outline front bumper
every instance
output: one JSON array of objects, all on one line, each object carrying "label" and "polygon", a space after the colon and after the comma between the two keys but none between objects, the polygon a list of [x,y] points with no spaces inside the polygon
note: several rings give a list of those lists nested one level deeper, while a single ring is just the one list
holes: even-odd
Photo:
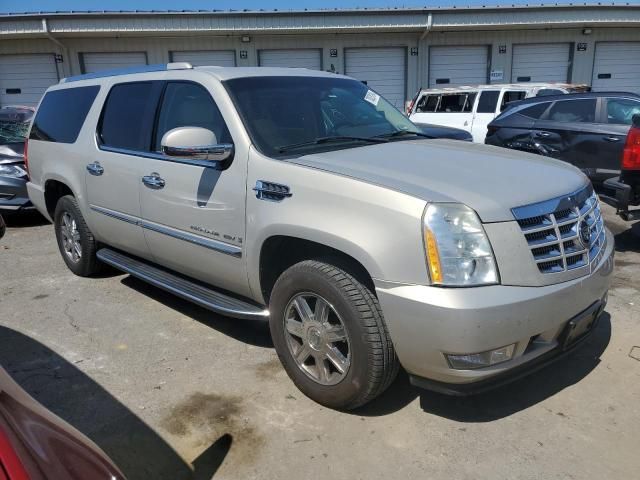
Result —
[{"label": "front bumper", "polygon": [[[561,337],[569,321],[594,305],[604,307],[613,267],[614,239],[607,229],[607,245],[601,261],[590,275],[559,284],[540,287],[491,286],[472,288],[445,288],[415,285],[390,285],[380,281],[375,286],[399,360],[410,375],[414,384],[450,393],[475,393],[493,383],[497,385],[529,373],[536,366],[561,354]],[[487,367],[470,370],[459,370],[451,368],[444,354],[463,354],[487,351],[516,343],[516,348],[512,360]]]},{"label": "front bumper", "polygon": [[20,178],[0,176],[0,212],[5,213],[15,212],[25,210],[33,209],[34,207],[29,199],[26,186],[27,182],[26,178]]}]

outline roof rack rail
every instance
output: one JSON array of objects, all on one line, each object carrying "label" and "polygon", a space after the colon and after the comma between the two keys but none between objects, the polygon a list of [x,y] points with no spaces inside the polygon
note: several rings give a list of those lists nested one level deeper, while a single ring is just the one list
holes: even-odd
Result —
[{"label": "roof rack rail", "polygon": [[77,81],[93,79],[132,74],[162,71],[188,69],[192,69],[193,67],[189,62],[175,62],[174,63],[162,64],[142,65],[130,67],[106,70],[73,76],[61,79],[59,83],[67,83]]}]

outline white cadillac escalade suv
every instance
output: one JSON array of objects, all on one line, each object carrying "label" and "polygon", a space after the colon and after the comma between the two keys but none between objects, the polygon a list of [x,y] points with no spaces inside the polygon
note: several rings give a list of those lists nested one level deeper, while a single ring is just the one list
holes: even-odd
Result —
[{"label": "white cadillac escalade suv", "polygon": [[360,81],[334,74],[297,69],[193,67],[184,63],[70,77],[49,89],[40,104],[28,139],[29,196],[38,209],[53,222],[62,258],[76,275],[91,276],[105,263],[211,310],[240,320],[268,319],[276,351],[293,382],[310,398],[333,408],[351,409],[372,400],[389,386],[401,364],[415,385],[460,395],[477,392],[523,375],[563,355],[591,332],[606,304],[613,259],[613,240],[602,220],[598,201],[587,178],[578,169],[559,161],[503,149],[453,141],[428,139],[400,112]]}]

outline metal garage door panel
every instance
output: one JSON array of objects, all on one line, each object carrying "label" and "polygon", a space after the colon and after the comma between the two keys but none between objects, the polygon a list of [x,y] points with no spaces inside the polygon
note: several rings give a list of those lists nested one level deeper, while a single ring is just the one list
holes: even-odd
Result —
[{"label": "metal garage door panel", "polygon": [[173,51],[171,57],[173,62],[188,62],[193,66],[216,66],[231,67],[236,66],[235,50],[221,50],[217,51]]},{"label": "metal garage door panel", "polygon": [[146,52],[115,52],[113,53],[82,53],[83,67],[83,73],[90,73],[107,70],[143,65],[147,64]]},{"label": "metal garage door panel", "polygon": [[406,87],[406,49],[397,47],[387,48],[353,48],[345,49],[345,74],[365,82],[372,88],[397,107],[401,109],[404,107]]},{"label": "metal garage door panel", "polygon": [[11,105],[21,105],[36,106],[46,89],[50,86],[57,83],[59,79],[54,54],[27,54],[25,55],[0,55],[0,106]]},{"label": "metal garage door panel", "polygon": [[438,87],[483,84],[487,83],[488,71],[488,46],[431,46],[429,53],[429,87]]},{"label": "metal garage door panel", "polygon": [[265,67],[277,67],[304,68],[316,70],[322,70],[321,49],[283,49],[281,50],[259,50],[259,65]]},{"label": "metal garage door panel", "polygon": [[640,42],[603,42],[596,45],[592,84],[592,89],[595,91],[613,90],[640,94]]},{"label": "metal garage door panel", "polygon": [[564,82],[568,81],[571,45],[570,43],[551,43],[549,44],[522,44],[513,46],[512,75],[512,82]]}]

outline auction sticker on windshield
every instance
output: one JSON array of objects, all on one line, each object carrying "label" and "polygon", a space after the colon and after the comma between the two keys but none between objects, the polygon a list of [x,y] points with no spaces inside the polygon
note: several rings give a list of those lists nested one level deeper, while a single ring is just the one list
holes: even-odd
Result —
[{"label": "auction sticker on windshield", "polygon": [[366,101],[376,106],[377,106],[380,99],[380,96],[374,92],[370,90],[368,90],[364,98]]}]

